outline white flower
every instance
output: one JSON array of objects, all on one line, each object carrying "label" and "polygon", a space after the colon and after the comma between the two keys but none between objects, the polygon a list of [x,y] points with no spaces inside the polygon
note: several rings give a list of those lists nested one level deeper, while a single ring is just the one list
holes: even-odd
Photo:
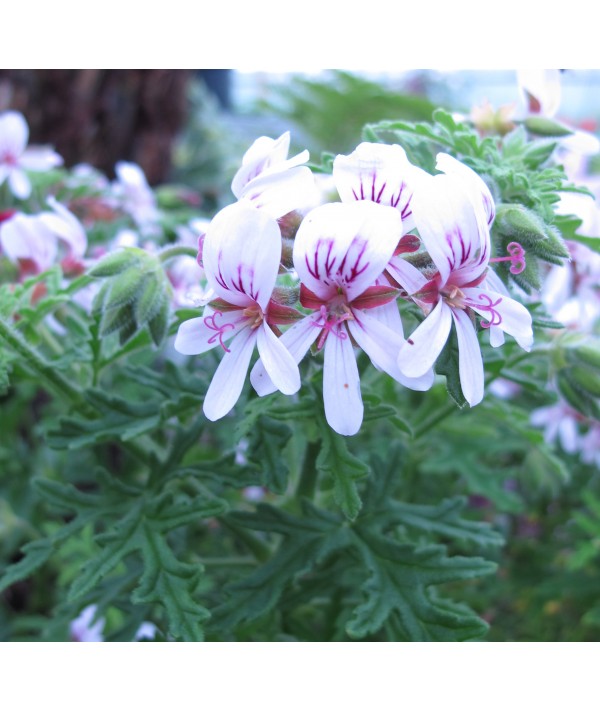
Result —
[{"label": "white flower", "polygon": [[[378,281],[402,235],[402,222],[397,210],[368,201],[334,203],[315,208],[304,219],[295,238],[293,257],[294,267],[301,281],[300,300],[303,306],[315,312],[300,321],[283,334],[281,340],[298,363],[316,340],[317,348],[324,350],[323,393],[326,418],[330,426],[341,435],[353,435],[361,428],[363,409],[358,370],[352,340],[367,353],[374,365],[405,385],[421,390],[430,388],[433,380],[432,372],[417,380],[403,377],[396,364],[397,353],[402,342],[402,326],[395,301],[398,291],[387,284]],[[274,389],[265,363],[259,361],[251,373],[251,381],[259,395],[266,395]]]},{"label": "white flower", "polygon": [[159,216],[155,196],[147,181],[143,171],[137,164],[130,162],[118,162],[115,167],[115,172],[118,180],[112,186],[121,208],[131,216],[139,228],[147,233],[151,233],[155,229]]},{"label": "white flower", "polygon": [[465,398],[472,407],[483,399],[484,379],[483,364],[476,332],[471,316],[474,311],[485,318],[480,324],[485,328],[495,327],[513,336],[525,350],[530,350],[533,340],[530,314],[523,305],[483,284],[490,257],[489,223],[493,217],[493,201],[483,181],[468,168],[449,156],[441,154],[436,165],[445,172],[422,183],[413,196],[413,212],[420,237],[438,271],[430,281],[408,263],[405,270],[413,272],[409,293],[429,314],[402,346],[398,362],[400,370],[407,376],[418,377],[431,368],[446,343],[453,322],[458,337],[460,382]]},{"label": "white flower", "polygon": [[105,623],[105,618],[97,618],[96,622],[92,624],[97,613],[97,605],[91,605],[83,609],[77,618],[70,623],[70,635],[72,641],[81,642],[104,642],[102,633]]},{"label": "white flower", "polygon": [[7,111],[0,115],[0,185],[7,179],[11,191],[16,198],[27,199],[31,193],[31,185],[25,171],[44,172],[62,164],[64,159],[49,147],[27,147],[29,135],[29,128],[22,114],[14,111]]},{"label": "white flower", "polygon": [[214,375],[205,398],[203,409],[207,419],[218,420],[232,409],[241,393],[255,345],[275,387],[285,394],[294,394],[300,388],[300,378],[297,364],[270,326],[284,321],[277,319],[277,311],[294,311],[271,304],[271,298],[279,268],[281,253],[281,236],[277,222],[264,211],[256,209],[246,199],[222,209],[212,221],[205,236],[203,251],[203,261],[207,282],[219,298],[205,309],[202,317],[189,320],[181,324],[174,345],[176,350],[187,355],[202,353],[220,345],[225,354]]},{"label": "white flower", "polygon": [[234,176],[231,187],[233,193],[238,200],[248,199],[256,207],[263,210],[276,219],[290,212],[316,203],[318,196],[313,175],[309,168],[302,165],[310,158],[307,149],[287,160],[291,135],[287,132],[275,140],[264,136],[257,139],[244,155],[241,167]]}]

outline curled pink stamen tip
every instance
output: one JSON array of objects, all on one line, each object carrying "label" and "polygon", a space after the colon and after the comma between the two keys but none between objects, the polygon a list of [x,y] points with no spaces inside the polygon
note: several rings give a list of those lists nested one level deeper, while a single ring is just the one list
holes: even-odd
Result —
[{"label": "curled pink stamen tip", "polygon": [[507,250],[510,255],[511,266],[509,270],[512,274],[519,274],[523,272],[526,267],[525,252],[522,246],[517,242],[512,242],[507,245]]}]

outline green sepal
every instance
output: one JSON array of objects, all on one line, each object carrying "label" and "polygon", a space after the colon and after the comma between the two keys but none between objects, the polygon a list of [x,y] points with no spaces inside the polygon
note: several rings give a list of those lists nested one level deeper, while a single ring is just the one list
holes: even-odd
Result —
[{"label": "green sepal", "polygon": [[524,124],[528,131],[533,134],[544,137],[555,137],[559,138],[573,135],[573,130],[558,121],[542,116],[531,116],[524,120]]}]

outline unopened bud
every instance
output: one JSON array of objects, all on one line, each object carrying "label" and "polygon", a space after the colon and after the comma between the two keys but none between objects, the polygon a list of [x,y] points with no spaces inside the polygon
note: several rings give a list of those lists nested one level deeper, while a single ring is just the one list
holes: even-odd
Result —
[{"label": "unopened bud", "polygon": [[555,120],[542,116],[531,116],[524,121],[524,125],[530,133],[540,136],[547,137],[562,137],[571,135],[574,133],[571,129]]},{"label": "unopened bud", "polygon": [[282,236],[285,239],[293,240],[304,217],[298,211],[293,211],[278,219],[278,222]]}]

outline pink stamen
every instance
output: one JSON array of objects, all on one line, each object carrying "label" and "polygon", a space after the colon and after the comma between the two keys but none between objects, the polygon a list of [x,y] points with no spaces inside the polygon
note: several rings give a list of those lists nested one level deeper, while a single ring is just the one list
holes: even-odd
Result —
[{"label": "pink stamen", "polygon": [[339,316],[330,317],[328,313],[325,305],[321,305],[319,312],[320,318],[311,322],[317,327],[323,330],[322,331],[317,342],[317,349],[321,350],[326,340],[327,336],[331,333],[340,340],[344,340],[348,337],[345,331],[341,329],[337,331],[333,330],[337,325],[353,317],[352,314],[349,312]]},{"label": "pink stamen", "polygon": [[519,243],[515,242],[512,242],[507,245],[507,251],[510,256],[506,257],[498,257],[488,260],[491,262],[498,262],[509,261],[511,262],[510,273],[515,274],[519,274],[523,272],[526,267],[525,255],[525,251]]},{"label": "pink stamen", "polygon": [[215,343],[217,338],[219,339],[219,344],[228,353],[231,351],[225,345],[223,341],[223,334],[229,329],[233,329],[236,327],[231,323],[225,323],[220,326],[216,324],[215,317],[224,315],[220,311],[216,311],[212,314],[204,318],[203,320],[206,327],[217,332],[208,341],[209,344]]},{"label": "pink stamen", "polygon": [[[497,326],[502,322],[502,318],[499,312],[494,308],[502,302],[502,297],[498,298],[494,303],[489,295],[481,293],[479,296],[479,301],[487,301],[487,303],[483,305],[476,304],[476,307],[480,310],[487,311],[490,315],[487,321],[481,321],[480,324],[483,328],[488,328],[492,326]],[[465,301],[465,304],[475,307],[475,304],[471,299]]]}]

